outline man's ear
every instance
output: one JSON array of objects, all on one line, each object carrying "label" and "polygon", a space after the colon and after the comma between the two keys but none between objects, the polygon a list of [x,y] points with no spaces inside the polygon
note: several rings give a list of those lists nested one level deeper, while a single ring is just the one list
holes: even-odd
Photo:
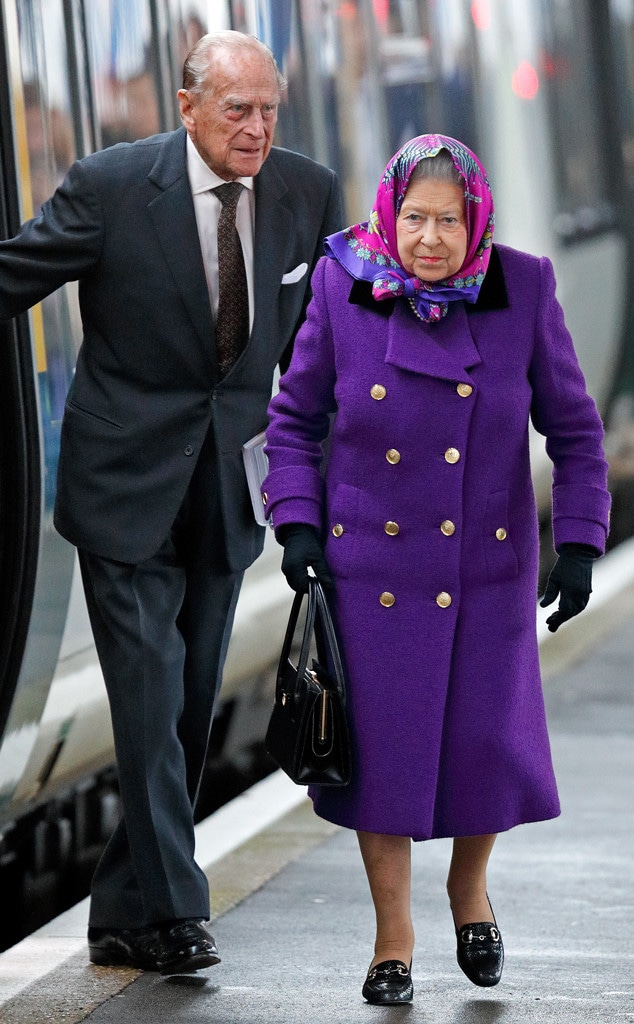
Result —
[{"label": "man's ear", "polygon": [[195,131],[195,118],[193,114],[194,106],[193,95],[189,90],[179,89],[177,95],[181,120],[184,126],[190,135]]}]

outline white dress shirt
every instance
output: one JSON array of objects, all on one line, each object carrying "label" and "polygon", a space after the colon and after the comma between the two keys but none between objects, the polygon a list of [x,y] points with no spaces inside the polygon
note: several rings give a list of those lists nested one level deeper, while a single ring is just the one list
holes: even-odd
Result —
[{"label": "white dress shirt", "polygon": [[[187,142],[187,169],[193,200],[212,313],[216,319],[218,304],[218,262],[217,235],[221,204],[220,199],[210,190],[226,182],[209,168],[188,135]],[[250,330],[253,326],[254,302],[253,266],[255,199],[252,177],[235,179],[245,186],[236,209],[236,225],[240,237],[244,258],[248,291]]]}]

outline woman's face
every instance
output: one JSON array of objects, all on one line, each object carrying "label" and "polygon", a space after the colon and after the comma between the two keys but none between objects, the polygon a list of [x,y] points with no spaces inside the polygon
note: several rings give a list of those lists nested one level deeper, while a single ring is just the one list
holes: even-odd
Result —
[{"label": "woman's face", "polygon": [[448,182],[430,178],[416,180],[408,186],[396,223],[396,232],[399,258],[402,265],[408,272],[427,282],[434,282],[453,276],[464,263],[467,251],[466,213],[463,188]]}]

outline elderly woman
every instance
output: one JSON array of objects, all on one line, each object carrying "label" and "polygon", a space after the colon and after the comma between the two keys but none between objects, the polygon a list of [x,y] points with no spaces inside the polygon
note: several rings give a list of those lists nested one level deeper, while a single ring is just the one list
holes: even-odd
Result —
[{"label": "elderly woman", "polygon": [[[558,558],[543,603],[560,602],[548,621],[551,629],[584,608],[590,592],[592,559],[604,551],[609,505],[600,418],[586,388],[556,294],[551,262],[493,243],[493,204],[487,177],[476,156],[453,138],[426,134],[407,143],[387,164],[369,220],[330,237],[312,280],[313,298],[290,365],[270,408],[267,450],[271,468],[262,493],[284,551],[283,569],[293,589],[305,588],[309,565],[330,590],[348,675],[348,704],[354,755],[354,779],[345,789],[314,788],[311,794],[318,815],[356,831],[376,913],[376,943],[362,995],[371,1003],[398,1003],[412,1000],[411,962],[414,938],[410,907],[410,840],[454,837],[447,887],[456,932],[458,964],[475,985],[495,985],[503,972],[503,944],[487,895],[486,866],[498,832],[560,814],[541,693],[536,634],[538,527],[529,463],[529,419],[545,439],[553,469],[553,535]],[[325,468],[322,445],[331,429]]]}]

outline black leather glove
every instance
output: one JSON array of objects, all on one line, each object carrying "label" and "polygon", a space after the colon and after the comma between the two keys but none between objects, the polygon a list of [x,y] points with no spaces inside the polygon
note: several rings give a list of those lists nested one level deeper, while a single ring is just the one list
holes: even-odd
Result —
[{"label": "black leather glove", "polygon": [[587,605],[592,588],[592,564],[597,553],[593,547],[583,544],[568,543],[561,545],[556,564],[550,572],[545,592],[540,602],[540,607],[546,607],[554,602],[559,594],[559,603],[558,610],[546,619],[549,631],[556,632],[560,625],[581,612]]},{"label": "black leather glove", "polygon": [[286,524],[280,527],[276,534],[277,538],[284,546],[284,553],[281,567],[289,585],[296,592],[307,593],[309,584],[308,567],[311,567],[318,580],[325,588],[332,587],[333,583],[324,555],[322,544],[316,529],[312,525],[299,523],[300,524]]}]

